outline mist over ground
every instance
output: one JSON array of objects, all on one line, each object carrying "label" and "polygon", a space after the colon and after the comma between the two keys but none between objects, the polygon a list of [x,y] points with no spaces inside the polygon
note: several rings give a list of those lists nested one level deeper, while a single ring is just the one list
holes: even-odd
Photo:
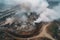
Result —
[{"label": "mist over ground", "polygon": [[[0,0],[0,10],[5,10],[12,7],[13,6],[17,5],[22,3],[24,1],[18,0]],[[58,0],[48,0],[46,1],[50,4],[49,5],[45,4],[47,7],[48,5],[48,8],[55,10],[57,13],[58,17],[55,18],[54,16],[55,19],[60,17],[59,14],[60,13],[59,9],[60,5],[60,1]],[[39,13],[40,12],[36,10],[35,9],[32,5],[31,9],[32,7],[32,11],[36,11]],[[37,5],[39,0],[35,2],[37,3],[34,5]],[[20,13],[23,12],[22,10]],[[39,5],[41,5],[40,3]],[[43,6],[42,8],[44,8]],[[53,15],[55,15],[54,13]],[[43,1],[44,3],[44,0]],[[32,2],[32,1],[31,0],[31,2]],[[34,3],[33,2],[33,4],[34,4]],[[27,3],[27,5],[28,5],[28,4]],[[42,10],[42,9],[41,8],[41,10]],[[34,9],[34,10],[33,10],[33,9]]]},{"label": "mist over ground", "polygon": [[[40,31],[40,29],[44,31],[41,31],[43,36],[46,35],[47,36],[47,39],[49,37],[51,38],[50,35],[48,37],[47,34],[46,34],[47,32],[45,33],[46,30],[49,31],[49,33],[48,34],[50,34],[50,31],[49,30],[51,30],[51,33],[53,33],[53,35],[55,35],[54,38],[58,39],[60,37],[60,34],[58,34],[58,30],[60,32],[60,25],[59,22],[56,23],[55,22],[54,20],[57,20],[60,19],[60,0],[47,0],[46,2],[45,0],[37,0],[37,1],[33,0],[34,2],[32,2],[32,0],[25,0],[25,1],[22,1],[22,0],[0,0],[0,29],[2,29],[3,31],[7,28],[8,30],[7,31],[9,31],[10,27],[12,30],[10,30],[12,32],[14,33],[6,32],[12,34],[13,36],[15,36],[15,32],[17,36],[19,35],[20,36],[19,34],[21,33],[19,33],[21,28],[23,31],[29,31],[35,29],[35,25],[33,25],[33,22],[32,22],[33,18],[32,18],[33,16],[31,17],[30,13],[36,12],[38,16],[39,15],[39,17],[37,18],[38,19],[37,22],[39,22],[38,25],[36,26],[37,29],[37,26],[39,26],[38,30]],[[6,40],[4,38],[6,38],[7,35],[6,34],[3,35],[2,33],[1,30],[0,30],[0,34],[1,36],[0,36],[0,39]],[[40,28],[40,24],[39,25],[41,19],[41,21],[43,21],[41,25],[44,27]],[[51,22],[51,24],[50,23],[46,23],[46,24],[48,24],[48,26],[47,25],[45,25],[45,22]],[[23,5],[19,5],[23,3]],[[25,13],[29,13],[29,14],[25,14]],[[30,16],[26,16],[26,15],[30,15]],[[1,18],[3,18],[1,22]],[[29,4],[29,2],[32,4]],[[7,10],[7,9],[10,9],[10,10]],[[36,33],[39,31],[36,31]],[[10,40],[12,39],[13,40],[11,37]],[[39,7],[41,7],[40,9]],[[39,14],[41,12],[41,14]],[[12,14],[14,15],[12,16]],[[28,18],[29,20],[27,20]],[[32,19],[31,21],[30,19]],[[53,21],[52,23],[51,21]],[[50,29],[50,27],[52,28]],[[25,28],[27,28],[26,30]],[[30,29],[28,30],[28,28]],[[59,35],[59,37],[57,35]],[[18,6],[15,5],[18,5]],[[31,8],[31,9],[28,9]],[[38,9],[38,10],[35,10]],[[31,17],[31,18],[28,17]],[[59,27],[59,30],[58,27]],[[25,35],[26,38],[26,35]],[[15,11],[17,11],[15,12]],[[20,19],[22,19],[20,20]],[[27,22],[27,21],[29,21]],[[17,27],[15,28],[15,27]],[[42,28],[44,28],[42,29]],[[48,30],[47,29],[48,28]],[[54,31],[52,32],[52,31]],[[22,37],[23,38],[23,36]],[[27,3],[26,2],[27,2]],[[25,3],[26,3],[26,4]],[[16,6],[16,7],[15,6]],[[19,6],[19,7],[18,7]],[[37,6],[37,7],[36,6]],[[20,7],[21,7],[21,8]],[[42,11],[42,12],[41,11]],[[34,14],[35,15],[35,14]],[[10,16],[11,15],[11,16]],[[6,17],[6,18],[5,18]],[[60,21],[60,20],[59,20]],[[28,26],[27,25],[28,25]],[[17,31],[16,31],[17,30]],[[35,30],[34,30],[35,31]],[[24,33],[24,32],[23,32]],[[31,32],[32,33],[32,32]],[[1,34],[2,34],[2,35]],[[56,35],[55,34],[56,34]],[[2,37],[2,38],[1,38]],[[20,38],[20,37],[19,37]],[[58,38],[57,38],[58,37]],[[40,39],[40,38],[39,39]],[[15,39],[14,39],[15,40]],[[25,40],[25,39],[24,39]],[[44,39],[45,40],[45,39]]]}]

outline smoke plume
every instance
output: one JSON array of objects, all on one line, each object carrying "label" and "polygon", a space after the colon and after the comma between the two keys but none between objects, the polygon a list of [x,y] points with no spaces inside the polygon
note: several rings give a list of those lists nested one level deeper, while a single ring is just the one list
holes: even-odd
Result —
[{"label": "smoke plume", "polygon": [[[43,22],[51,22],[51,21],[58,20],[60,17],[59,15],[60,12],[56,11],[55,9],[56,7],[54,9],[50,9],[48,8],[49,5],[48,2],[46,0],[5,0],[5,2],[4,2],[6,5],[16,5],[16,4],[19,4],[20,5],[20,7],[21,8],[20,11],[17,11],[17,13],[16,14],[20,14],[21,15],[22,13],[30,13],[30,12],[36,12],[38,16],[39,15],[39,17],[38,17],[39,18],[34,21],[35,22],[39,23],[39,22],[43,21]],[[19,13],[18,13],[19,12]],[[23,15],[24,15],[24,14]]]}]

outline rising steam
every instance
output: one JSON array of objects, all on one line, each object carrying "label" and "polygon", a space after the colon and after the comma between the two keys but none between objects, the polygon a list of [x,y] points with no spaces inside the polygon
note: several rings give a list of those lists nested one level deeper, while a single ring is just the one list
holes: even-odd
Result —
[{"label": "rising steam", "polygon": [[60,18],[59,14],[60,15],[58,12],[53,9],[49,9],[48,7],[49,5],[47,1],[45,0],[12,0],[14,1],[10,0],[6,0],[5,3],[9,5],[15,4],[13,5],[18,4],[19,4],[21,9],[20,10],[19,12],[21,13],[19,13],[17,12],[16,14],[26,13],[25,12],[27,13],[34,12],[38,13],[36,14],[39,15],[38,20],[37,18],[34,22],[38,23],[42,21],[45,22],[50,22],[56,20],[58,20]]}]

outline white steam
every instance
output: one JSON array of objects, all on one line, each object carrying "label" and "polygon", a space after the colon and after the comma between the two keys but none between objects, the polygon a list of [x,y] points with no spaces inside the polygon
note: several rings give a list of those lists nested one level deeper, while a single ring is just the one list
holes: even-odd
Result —
[{"label": "white steam", "polygon": [[42,21],[45,22],[51,22],[55,20],[58,20],[60,18],[59,13],[55,11],[52,9],[46,8],[40,15],[36,21],[33,21],[38,23]]},{"label": "white steam", "polygon": [[60,18],[59,14],[60,15],[58,11],[56,11],[53,9],[49,9],[48,7],[49,5],[47,1],[45,0],[16,0],[10,1],[12,0],[8,0],[4,1],[8,3],[5,4],[13,5],[12,4],[16,5],[14,4],[19,4],[21,8],[20,11],[19,15],[20,14],[24,12],[30,13],[31,12],[35,12],[39,15],[38,19],[35,20],[37,21],[33,21],[38,23],[42,21],[45,22],[49,22],[59,19]]}]

